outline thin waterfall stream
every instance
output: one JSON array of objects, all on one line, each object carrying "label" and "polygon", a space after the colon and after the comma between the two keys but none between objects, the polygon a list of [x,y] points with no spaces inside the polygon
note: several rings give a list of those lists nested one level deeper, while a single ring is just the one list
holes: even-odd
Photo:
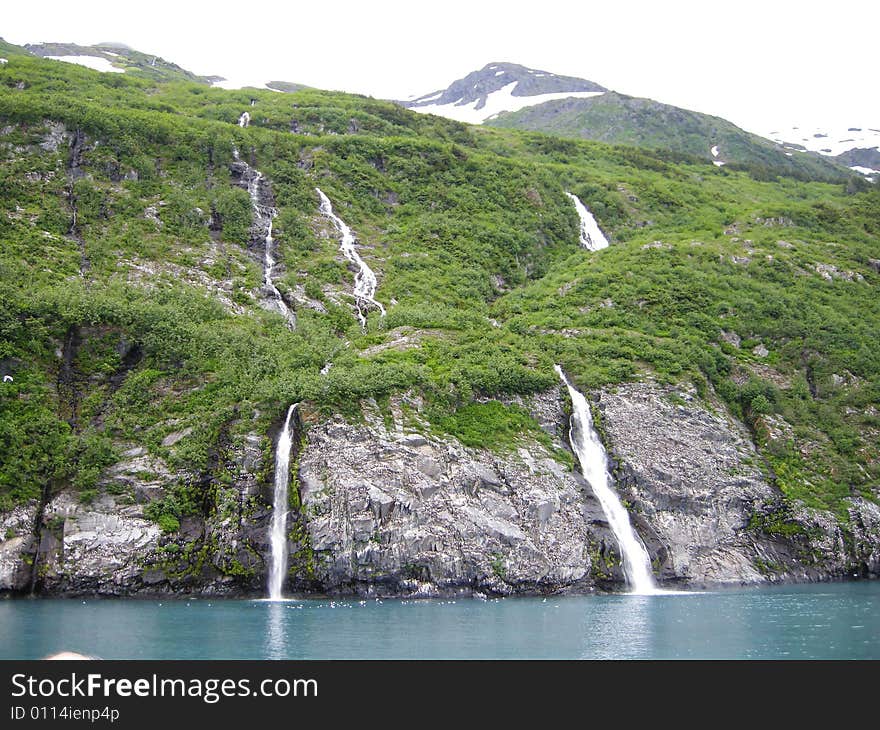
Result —
[{"label": "thin waterfall stream", "polygon": [[355,245],[357,240],[350,228],[344,221],[335,214],[330,200],[320,189],[316,188],[320,201],[320,212],[331,221],[340,235],[340,250],[347,259],[358,266],[358,272],[355,276],[354,291],[358,318],[363,329],[366,325],[366,311],[370,305],[376,307],[382,316],[386,316],[386,311],[383,305],[375,299],[377,280],[374,273],[360,256]]},{"label": "thin waterfall stream", "polygon": [[233,148],[234,159],[244,170],[242,177],[247,186],[254,213],[254,225],[262,238],[264,251],[263,260],[263,290],[266,294],[260,302],[265,309],[282,315],[286,319],[290,329],[295,329],[297,322],[295,313],[288,307],[274,282],[274,270],[277,262],[274,256],[275,241],[273,235],[274,218],[278,215],[275,206],[264,204],[264,200],[272,198],[265,188],[268,184],[261,172],[251,167],[241,159],[237,148]]},{"label": "thin waterfall stream", "polygon": [[283,427],[279,435],[276,447],[272,516],[270,530],[270,567],[268,589],[270,600],[281,600],[283,596],[282,592],[287,569],[287,560],[288,556],[287,539],[288,492],[290,456],[293,439],[294,426],[292,419],[299,403],[294,403],[289,407]]},{"label": "thin waterfall stream", "polygon": [[578,197],[566,191],[565,195],[571,199],[575,206],[580,220],[580,234],[579,238],[581,246],[590,250],[595,251],[609,247],[609,242],[599,227],[593,215]]},{"label": "thin waterfall stream", "polygon": [[[272,516],[270,527],[270,567],[268,581],[269,600],[282,600],[288,560],[287,532],[289,466],[294,427],[292,421],[299,403],[294,403],[289,408],[276,445]],[[295,330],[297,322],[294,312],[288,307],[273,280],[275,261],[274,254],[273,221],[277,214],[275,207],[264,202],[272,197],[263,188],[265,182],[263,174],[243,161],[237,148],[233,146],[233,156],[242,173],[241,177],[246,184],[254,212],[254,226],[260,231],[264,246],[264,290],[268,296],[261,302],[264,308],[284,316],[290,328]],[[248,112],[244,112],[239,119],[240,126],[247,127],[250,119]]]},{"label": "thin waterfall stream", "polygon": [[571,445],[577,457],[582,472],[600,503],[618,543],[624,563],[624,573],[631,593],[643,595],[661,593],[655,583],[648,553],[631,524],[628,512],[612,488],[605,450],[598,435],[594,429],[589,407],[585,397],[569,382],[560,366],[556,365],[555,370],[567,388],[572,402],[572,412],[569,435]]}]

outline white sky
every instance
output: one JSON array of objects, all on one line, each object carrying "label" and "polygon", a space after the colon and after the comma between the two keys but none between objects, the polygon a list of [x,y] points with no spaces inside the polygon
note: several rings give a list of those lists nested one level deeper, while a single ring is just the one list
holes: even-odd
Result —
[{"label": "white sky", "polygon": [[258,80],[285,80],[391,99],[427,94],[492,61],[510,61],[556,73],[589,79],[615,90],[721,116],[753,131],[766,132],[785,124],[865,126],[880,127],[880,100],[874,79],[878,61],[876,39],[880,24],[880,1],[842,0],[817,6],[802,0],[742,0],[727,2],[683,0],[576,1],[546,0],[538,2],[455,0],[427,3],[393,0],[312,0],[308,2],[148,0],[42,0],[38,6],[5,0],[0,19],[0,36],[13,43],[59,41],[89,44],[114,40],[160,56],[197,73]]}]

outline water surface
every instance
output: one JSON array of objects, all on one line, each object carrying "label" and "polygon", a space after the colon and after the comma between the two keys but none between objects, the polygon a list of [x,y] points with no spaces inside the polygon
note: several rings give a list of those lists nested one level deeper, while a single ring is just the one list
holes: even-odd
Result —
[{"label": "water surface", "polygon": [[64,649],[111,659],[406,659],[410,658],[519,659],[880,659],[880,581],[723,590],[700,594],[582,596],[491,600],[296,600],[280,602],[238,600],[24,599],[0,601],[0,658],[39,658]]}]

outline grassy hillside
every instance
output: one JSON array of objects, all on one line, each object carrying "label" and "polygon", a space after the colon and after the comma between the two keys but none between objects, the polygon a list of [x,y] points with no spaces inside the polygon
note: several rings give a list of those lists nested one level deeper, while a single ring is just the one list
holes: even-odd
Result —
[{"label": "grassy hillside", "polygon": [[25,47],[28,52],[39,57],[91,56],[105,59],[114,66],[128,74],[143,78],[164,82],[175,81],[186,81],[203,84],[211,84],[208,78],[199,76],[153,54],[145,53],[120,45],[104,45],[84,46],[68,43],[42,43],[40,44],[29,44]]},{"label": "grassy hillside", "polygon": [[744,131],[724,119],[641,98],[609,92],[600,96],[583,99],[572,98],[552,101],[513,112],[505,113],[486,123],[491,126],[536,131],[559,136],[672,151],[706,160],[713,160],[712,148],[717,147],[718,160],[753,171],[782,172],[802,178],[836,180],[849,175],[845,169],[816,154],[786,150],[766,139]]},{"label": "grassy hillside", "polygon": [[[474,406],[476,400],[541,390],[557,382],[552,365],[560,362],[584,389],[649,375],[668,382],[693,381],[708,400],[723,399],[750,427],[773,476],[789,497],[837,511],[846,496],[879,497],[880,303],[880,193],[864,182],[809,182],[785,177],[786,169],[763,168],[753,174],[667,153],[459,124],[367,98],[328,92],[225,91],[193,83],[97,72],[31,57],[11,57],[0,70],[0,369],[14,379],[0,390],[0,510],[70,483],[93,499],[99,474],[125,449],[139,444],[191,473],[208,471],[217,443],[243,420],[264,433],[294,400],[327,412],[353,413],[359,400],[373,397],[382,408],[390,394],[411,390],[424,397],[424,413],[437,430],[493,433],[492,447],[502,448],[528,426],[520,409]],[[272,185],[279,262],[275,283],[297,310],[297,330],[259,306],[262,252],[248,192],[235,182],[234,149]],[[358,236],[361,254],[376,273],[387,318],[373,311],[363,332],[353,311],[352,278],[331,225],[318,213],[318,185]],[[578,216],[563,191],[574,192],[591,208],[613,244],[597,254],[578,248]],[[182,484],[178,502],[198,501],[202,482]],[[187,436],[163,446],[165,436],[186,430]],[[250,127],[237,126],[243,110],[251,115]]]},{"label": "grassy hillside", "polygon": [[27,50],[22,47],[10,43],[1,38],[0,39],[0,57],[7,57],[15,55],[28,55]]}]

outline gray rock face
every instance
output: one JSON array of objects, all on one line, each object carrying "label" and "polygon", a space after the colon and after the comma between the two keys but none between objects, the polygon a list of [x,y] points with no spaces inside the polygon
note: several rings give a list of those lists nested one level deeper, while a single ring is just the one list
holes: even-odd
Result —
[{"label": "gray rock face", "polygon": [[0,515],[0,591],[24,591],[30,586],[31,572],[29,560],[34,550],[33,527],[38,507],[36,501],[20,506],[7,513]]},{"label": "gray rock face", "polygon": [[88,506],[80,503],[70,493],[62,493],[49,503],[44,512],[44,523],[57,526],[53,529],[58,541],[56,550],[45,556],[42,567],[42,578],[45,588],[53,592],[92,592],[106,595],[133,592],[141,582],[144,556],[157,548],[161,530],[156,524],[143,518],[142,505],[121,506],[110,494]]},{"label": "gray rock face", "polygon": [[556,462],[537,444],[513,454],[500,455],[466,448],[454,440],[387,431],[380,419],[370,419],[366,425],[353,425],[337,417],[310,429],[300,464],[300,486],[317,579],[323,591],[430,595],[461,590],[504,594],[584,590],[590,588],[590,524],[584,508],[583,482]]},{"label": "gray rock face", "polygon": [[601,394],[599,405],[610,454],[616,462],[619,491],[634,507],[636,524],[646,524],[655,536],[643,535],[648,543],[661,543],[668,551],[663,567],[663,576],[696,583],[760,582],[766,579],[754,564],[759,552],[748,526],[756,504],[770,503],[779,497],[755,465],[758,458],[751,443],[728,416],[708,412],[689,391],[680,394],[652,383],[635,383]]},{"label": "gray rock face", "polygon": [[852,505],[849,511],[851,520],[853,549],[857,563],[853,576],[863,577],[880,576],[880,506],[861,498],[852,500]]},{"label": "gray rock face", "polygon": [[[573,592],[623,586],[618,548],[601,508],[584,479],[534,440],[503,454],[465,447],[454,439],[432,436],[426,425],[404,420],[404,412],[418,412],[417,401],[403,409],[392,401],[393,423],[387,426],[375,408],[366,408],[363,422],[349,423],[339,417],[313,423],[304,434],[299,424],[291,463],[297,465],[289,520],[289,591],[421,596],[479,592],[497,595]],[[860,498],[849,501],[850,521],[843,527],[832,514],[791,505],[764,477],[748,434],[718,406],[711,410],[690,391],[646,382],[627,384],[595,394],[598,425],[608,449],[617,492],[629,506],[632,522],[648,548],[661,583],[693,585],[880,576],[880,506]],[[223,436],[205,474],[176,473],[143,447],[130,448],[103,474],[97,499],[84,505],[70,489],[53,495],[44,506],[34,502],[0,515],[0,591],[71,595],[263,595],[271,508],[271,463],[265,464],[265,436],[239,430],[236,437]],[[179,531],[165,532],[144,514],[183,481],[197,482],[206,495],[201,513],[181,518]],[[559,388],[516,402],[528,410],[557,447],[565,447],[566,418]],[[169,449],[188,438],[185,428],[165,437]]]},{"label": "gray rock face", "polygon": [[714,413],[698,402],[693,391],[680,391],[648,382],[624,385],[600,394],[599,408],[609,452],[615,462],[619,493],[632,504],[632,517],[648,547],[661,563],[661,577],[696,585],[790,581],[825,580],[831,578],[880,575],[880,507],[862,499],[851,500],[851,524],[847,535],[832,513],[787,505],[776,488],[768,484],[757,465],[760,458],[742,428],[720,408]]},{"label": "gray rock face", "polygon": [[[217,481],[209,491],[203,515],[182,518],[179,532],[164,533],[157,523],[145,517],[145,507],[165,497],[176,481],[201,479],[199,475],[171,472],[164,462],[138,446],[125,451],[122,460],[104,472],[98,497],[91,504],[82,504],[77,493],[66,489],[52,496],[42,509],[37,537],[33,530],[39,506],[36,502],[0,516],[0,590],[61,595],[155,595],[196,593],[203,595],[254,595],[263,590],[269,509],[264,485],[258,476],[263,468],[262,436],[251,432],[222,449],[213,476]],[[174,443],[186,437],[186,429],[170,434]]]},{"label": "gray rock face", "polygon": [[836,156],[836,160],[847,166],[860,166],[876,170],[880,168],[880,148],[875,147],[871,148],[856,148],[848,150]]},{"label": "gray rock face", "polygon": [[47,130],[42,142],[40,143],[40,147],[47,152],[56,152],[61,144],[64,142],[67,136],[67,131],[63,123],[46,120],[46,126]]},{"label": "gray rock face", "polygon": [[[784,523],[797,529],[785,540],[774,534],[773,540],[762,546],[762,560],[768,565],[772,580],[812,581],[833,578],[875,578],[880,576],[880,507],[860,497],[848,500],[849,523],[844,528],[832,514],[800,506],[784,515]],[[779,514],[773,516],[779,521]]]}]

